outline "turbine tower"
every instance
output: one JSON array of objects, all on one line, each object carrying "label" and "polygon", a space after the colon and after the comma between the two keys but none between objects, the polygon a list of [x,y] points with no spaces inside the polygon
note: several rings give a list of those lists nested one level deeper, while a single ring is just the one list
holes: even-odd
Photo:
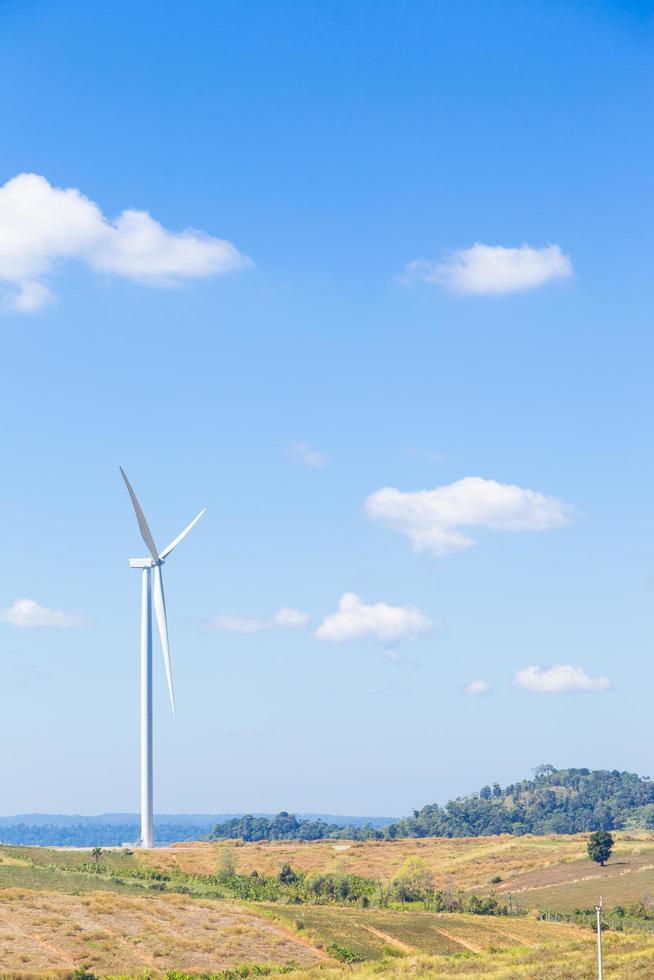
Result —
[{"label": "turbine tower", "polygon": [[162,577],[162,566],[166,558],[183,539],[203,515],[206,508],[201,511],[168,546],[159,553],[139,502],[124,470],[119,467],[132,502],[142,538],[150,554],[148,558],[129,559],[130,567],[142,569],[141,613],[141,847],[149,848],[153,847],[153,775],[152,722],[152,607],[153,603],[161,645],[171,705],[174,717],[175,707],[168,638],[166,610]]}]

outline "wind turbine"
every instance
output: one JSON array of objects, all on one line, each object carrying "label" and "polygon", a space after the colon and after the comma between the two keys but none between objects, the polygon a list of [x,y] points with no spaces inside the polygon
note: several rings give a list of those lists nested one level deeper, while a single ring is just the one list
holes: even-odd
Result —
[{"label": "wind turbine", "polygon": [[[129,559],[130,567],[142,569],[141,612],[141,847],[149,848],[153,847],[153,773],[152,722],[152,603],[156,617],[173,716],[175,715],[175,706],[168,638],[166,610],[162,577],[162,566],[166,558],[191,530],[205,512],[205,508],[189,523],[177,537],[159,553],[140,504],[124,470],[119,467],[132,502],[142,538],[150,554],[148,558]],[[155,580],[152,588],[152,576]]]}]

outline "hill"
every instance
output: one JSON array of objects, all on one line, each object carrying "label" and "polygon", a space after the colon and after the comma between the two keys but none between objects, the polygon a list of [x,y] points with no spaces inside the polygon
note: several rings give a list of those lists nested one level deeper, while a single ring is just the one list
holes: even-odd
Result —
[{"label": "hill", "polygon": [[561,770],[545,765],[537,768],[533,779],[519,782],[502,789],[498,784],[484,787],[476,794],[449,802],[442,808],[435,804],[427,805],[409,817],[392,824],[384,831],[387,837],[461,837],[500,834],[573,834],[601,829],[611,830],[629,827],[654,828],[654,781],[629,772],[569,768]]},{"label": "hill", "polygon": [[240,838],[247,842],[268,840],[371,839],[394,839],[408,837],[469,837],[499,834],[567,834],[627,828],[654,829],[654,782],[630,772],[570,768],[558,770],[548,764],[536,768],[534,778],[509,785],[503,789],[499,784],[483,787],[478,793],[450,801],[442,807],[434,803],[415,811],[413,815],[381,827],[370,822],[355,826],[315,819],[303,819],[283,811],[273,818],[250,815],[235,817],[217,824],[209,836],[213,840]]}]

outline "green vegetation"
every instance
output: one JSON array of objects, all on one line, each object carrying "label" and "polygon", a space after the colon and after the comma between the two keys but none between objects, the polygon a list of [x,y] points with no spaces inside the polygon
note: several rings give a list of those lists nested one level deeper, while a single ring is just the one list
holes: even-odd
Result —
[{"label": "green vegetation", "polygon": [[603,867],[611,855],[614,845],[614,839],[609,831],[601,830],[591,834],[587,846],[587,850],[589,858],[598,863]]},{"label": "green vegetation", "polygon": [[[633,896],[619,905],[613,895],[605,905],[603,920],[607,929],[607,968],[612,978],[644,977],[654,951],[654,902],[646,895],[654,846],[652,834],[616,834],[616,858],[605,868],[588,869],[585,838],[477,838],[473,840],[375,841],[353,845],[346,850],[332,844],[209,845],[143,853],[103,850],[80,852],[0,847],[0,957],[15,970],[50,975],[49,970],[80,980],[104,976],[143,976],[143,971],[172,980],[237,980],[292,971],[297,980],[382,975],[386,977],[432,976],[529,977],[535,980],[592,977],[595,895],[609,894],[613,883]],[[207,859],[204,871],[185,869],[179,866],[181,855],[199,850]],[[276,856],[276,867],[264,861],[265,873],[250,863],[262,851]],[[569,898],[578,887],[587,889],[587,897],[571,905]],[[30,883],[30,892],[5,886],[19,883]],[[304,868],[295,855],[314,855]],[[363,874],[345,869],[348,860],[354,861]],[[527,910],[544,909],[541,921]],[[546,903],[531,900],[540,891]],[[506,906],[512,891],[512,915]]]},{"label": "green vegetation", "polygon": [[214,840],[239,838],[247,842],[270,840],[315,840],[323,838],[358,840],[433,837],[462,837],[507,834],[572,834],[591,831],[620,829],[625,827],[654,829],[654,782],[629,772],[580,769],[557,770],[547,764],[536,768],[534,778],[510,785],[503,789],[497,784],[483,787],[478,794],[450,801],[443,808],[434,803],[381,829],[371,826],[349,827],[317,821],[301,820],[283,811],[274,818],[243,816],[217,824],[209,839]]},{"label": "green vegetation", "polygon": [[484,787],[478,794],[449,802],[442,808],[434,803],[386,828],[385,835],[391,838],[439,836],[450,837],[481,836],[499,834],[570,834],[589,831],[618,829],[625,827],[654,828],[654,782],[629,772],[577,769],[557,770],[550,766],[539,766],[533,779],[510,785],[503,789],[498,784]]},{"label": "green vegetation", "polygon": [[294,815],[282,811],[274,817],[254,816],[250,814],[238,817],[234,817],[216,825],[208,840],[239,839],[250,842],[273,840],[304,840],[308,841],[328,838],[343,839],[367,839],[382,833],[370,824],[365,824],[361,827],[345,826],[340,824],[328,823],[321,819],[299,819]]},{"label": "green vegetation", "polygon": [[408,857],[393,879],[375,879],[338,871],[310,873],[295,870],[285,862],[277,874],[269,875],[254,871],[242,874],[237,873],[234,851],[221,855],[219,870],[210,874],[189,873],[178,869],[165,870],[137,861],[131,852],[92,852],[91,860],[80,857],[73,852],[60,852],[52,850],[32,851],[27,848],[0,848],[0,859],[4,854],[12,863],[0,862],[0,887],[46,888],[71,894],[98,890],[105,891],[178,894],[202,898],[231,898],[243,901],[283,903],[289,905],[307,904],[389,908],[419,903],[422,908],[437,912],[452,911],[481,915],[507,915],[507,904],[500,904],[494,895],[483,897],[458,891],[435,889],[431,872],[422,858]]}]

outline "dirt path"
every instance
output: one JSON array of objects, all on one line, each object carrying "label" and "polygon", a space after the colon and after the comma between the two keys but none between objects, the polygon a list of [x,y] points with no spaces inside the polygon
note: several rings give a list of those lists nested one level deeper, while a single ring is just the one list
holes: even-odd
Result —
[{"label": "dirt path", "polygon": [[[406,953],[414,955],[420,953],[420,950],[405,943],[389,934],[383,932],[369,925],[365,925],[364,928],[387,943],[400,949]],[[481,952],[482,948],[450,933],[438,926],[434,930],[451,941],[475,953]]]},{"label": "dirt path", "polygon": [[438,932],[450,940],[462,946],[472,952],[477,953],[482,952],[482,948],[470,942],[452,934],[446,931],[440,927],[436,927],[436,931]]},{"label": "dirt path", "polygon": [[493,931],[489,930],[489,934],[503,936],[508,938],[522,946],[530,948],[535,948],[540,944],[538,943],[508,931],[503,928],[500,930],[495,930]]},{"label": "dirt path", "polygon": [[376,928],[369,925],[362,926],[368,931],[384,941],[388,944],[400,949],[406,953],[416,955],[419,951],[419,950],[384,932]]}]

